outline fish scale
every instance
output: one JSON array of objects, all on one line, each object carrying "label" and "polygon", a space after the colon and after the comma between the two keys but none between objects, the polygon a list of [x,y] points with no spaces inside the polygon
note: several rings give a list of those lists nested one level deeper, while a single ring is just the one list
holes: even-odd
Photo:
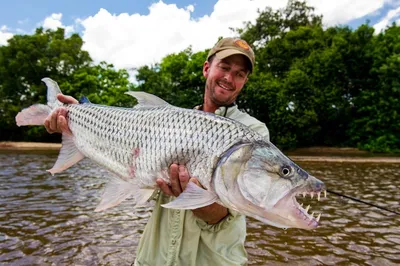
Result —
[{"label": "fish scale", "polygon": [[[208,114],[200,111],[183,109],[171,106],[167,106],[152,108],[130,108],[108,107],[90,104],[67,105],[69,126],[74,136],[74,141],[83,154],[126,180],[134,178],[140,178],[142,183],[154,186],[156,177],[173,163],[186,164],[192,175],[197,177],[205,187],[209,187],[216,158],[236,142],[242,141],[245,136],[249,140],[261,139],[259,135],[250,131],[238,122]],[[135,172],[141,176],[130,176],[129,167],[135,168]],[[136,159],[132,154],[132,149],[139,149],[139,154]]]}]

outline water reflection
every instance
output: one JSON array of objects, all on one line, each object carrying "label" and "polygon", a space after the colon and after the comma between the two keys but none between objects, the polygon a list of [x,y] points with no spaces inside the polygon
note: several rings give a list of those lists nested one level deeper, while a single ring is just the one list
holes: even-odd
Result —
[{"label": "water reflection", "polygon": [[[43,170],[51,168],[55,161],[56,155],[14,154],[0,154],[0,264],[29,265],[35,264],[46,265],[72,264],[77,265],[129,265],[133,262],[138,242],[150,212],[151,208],[145,207],[134,209],[128,201],[104,213],[97,213],[93,211],[99,201],[100,191],[107,176],[107,172],[93,165],[87,160],[53,177]],[[322,225],[315,231],[306,231],[295,229],[282,230],[265,225],[253,219],[248,218],[248,235],[246,244],[250,265],[393,265],[400,262],[400,224],[399,217],[381,210],[329,194],[327,199],[320,200],[300,199],[305,204],[311,204],[311,211],[322,212]],[[400,183],[400,164],[327,163],[307,162],[299,162],[301,166],[325,182],[328,188],[399,211],[400,194],[398,190]]]}]

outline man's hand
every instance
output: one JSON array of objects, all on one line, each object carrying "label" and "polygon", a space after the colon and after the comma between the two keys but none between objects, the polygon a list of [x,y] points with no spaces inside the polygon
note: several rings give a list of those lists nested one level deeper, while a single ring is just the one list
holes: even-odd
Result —
[{"label": "man's hand", "polygon": [[[50,134],[53,133],[66,133],[72,135],[72,133],[69,128],[67,123],[66,116],[67,112],[66,108],[62,107],[59,107],[50,114],[46,119],[44,123],[44,125],[46,129]],[[71,96],[67,96],[62,94],[58,94],[57,99],[61,102],[67,104],[76,104],[79,102]]]},{"label": "man's hand", "polygon": [[[172,164],[169,169],[170,180],[171,184],[170,186],[162,179],[160,178],[156,181],[162,191],[169,196],[173,196],[178,197],[180,193],[184,191],[188,183],[189,182],[193,182],[198,186],[202,187],[198,180],[195,178],[190,178],[189,174],[186,167],[181,165]],[[216,224],[228,215],[228,209],[216,203],[211,204],[211,205],[196,209],[192,210],[194,215],[203,220],[209,224]]]}]

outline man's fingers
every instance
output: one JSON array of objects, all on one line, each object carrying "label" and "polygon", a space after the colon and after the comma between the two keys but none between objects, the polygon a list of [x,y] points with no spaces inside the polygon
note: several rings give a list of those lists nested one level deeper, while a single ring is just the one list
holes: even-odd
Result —
[{"label": "man's fingers", "polygon": [[59,116],[63,116],[66,117],[67,115],[67,109],[62,107],[60,108],[59,109]]},{"label": "man's fingers", "polygon": [[61,102],[65,104],[77,104],[80,102],[74,98],[70,96],[61,94],[58,94],[57,97],[57,99]]},{"label": "man's fingers", "polygon": [[51,114],[49,127],[52,132],[57,132],[58,127],[57,124],[59,109],[57,109]]},{"label": "man's fingers", "polygon": [[55,132],[51,130],[50,125],[51,116],[50,116],[47,118],[46,119],[44,123],[45,129],[46,127],[47,132],[51,134]]},{"label": "man's fingers", "polygon": [[186,167],[182,165],[180,165],[179,168],[179,177],[180,185],[183,192],[185,190],[190,178],[188,171]]},{"label": "man's fingers", "polygon": [[156,181],[157,184],[160,188],[163,193],[170,196],[174,196],[174,195],[171,189],[168,185],[163,179],[159,178]]},{"label": "man's fingers", "polygon": [[[67,113],[67,109],[63,107],[59,107],[51,113],[51,115],[45,120],[44,125],[46,129],[49,133],[56,133],[54,132],[72,134],[68,126],[68,124],[66,120]],[[57,99],[61,102],[65,104],[75,104],[79,103],[77,100],[70,96],[64,95],[60,93],[61,94],[57,94]]]},{"label": "man's fingers", "polygon": [[66,120],[64,116],[59,116],[58,119],[58,129],[61,133],[65,133],[71,135],[72,135],[72,133],[69,128]]},{"label": "man's fingers", "polygon": [[179,179],[179,168],[177,164],[172,164],[169,169],[170,173],[171,188],[174,196],[179,196],[179,195],[182,191],[182,190]]}]

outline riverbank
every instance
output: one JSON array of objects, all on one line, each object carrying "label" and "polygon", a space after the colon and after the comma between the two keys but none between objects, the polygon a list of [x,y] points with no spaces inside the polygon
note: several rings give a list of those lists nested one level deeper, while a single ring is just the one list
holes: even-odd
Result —
[{"label": "riverbank", "polygon": [[[327,162],[348,162],[383,163],[400,163],[400,157],[396,157],[389,155],[385,155],[373,154],[353,148],[344,148],[322,147],[312,147],[308,148],[302,148],[283,152],[295,161],[304,161]],[[61,148],[61,144],[57,143],[24,142],[0,142],[0,152],[27,152],[32,153],[37,151],[44,152],[58,153],[59,149]]]}]

